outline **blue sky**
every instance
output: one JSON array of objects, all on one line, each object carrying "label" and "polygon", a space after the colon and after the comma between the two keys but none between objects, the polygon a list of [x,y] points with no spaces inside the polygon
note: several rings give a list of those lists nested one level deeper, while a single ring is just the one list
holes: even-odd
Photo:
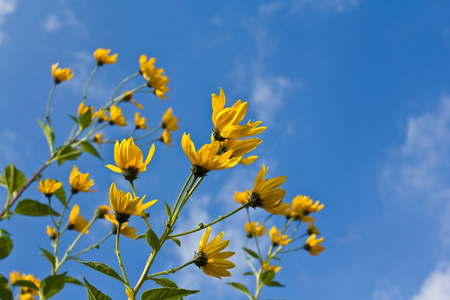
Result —
[{"label": "blue sky", "polygon": [[[104,103],[121,79],[136,72],[140,54],[157,57],[157,67],[163,67],[171,81],[167,101],[163,102],[146,93],[135,99],[145,105],[144,115],[152,127],[158,125],[163,112],[170,106],[179,118],[180,130],[174,134],[172,149],[159,144],[150,167],[137,183],[137,190],[160,202],[152,212],[152,221],[158,225],[165,219],[162,201],[173,201],[188,174],[189,163],[180,146],[182,131],[189,132],[197,146],[208,142],[211,128],[211,95],[223,87],[230,105],[238,99],[249,102],[248,118],[264,121],[268,128],[261,136],[264,141],[256,151],[260,158],[254,165],[209,174],[180,220],[179,230],[193,228],[200,222],[210,221],[236,207],[232,197],[234,191],[252,187],[254,178],[263,163],[270,167],[269,177],[285,175],[286,203],[298,194],[309,195],[325,204],[325,209],[317,215],[317,225],[325,238],[326,251],[315,258],[303,252],[286,254],[277,279],[287,286],[282,289],[264,289],[264,298],[401,300],[448,299],[450,276],[450,66],[450,3],[439,1],[288,0],[284,1],[120,1],[43,1],[38,4],[17,0],[0,0],[0,80],[2,117],[0,121],[0,168],[12,162],[28,176],[37,170],[48,156],[46,143],[35,119],[44,119],[46,100],[52,84],[50,66],[56,62],[75,71],[75,78],[57,87],[53,101],[53,123],[57,124],[56,141],[62,143],[73,125],[67,114],[75,114],[88,76],[94,65],[93,51],[101,46],[119,54],[117,64],[103,67],[96,76],[88,96],[88,103],[97,108]],[[0,261],[1,274],[8,274],[12,269],[45,277],[48,270],[45,259],[37,255],[37,245],[50,248],[44,229],[50,220],[15,217],[0,226],[13,234],[15,246],[10,258]],[[99,193],[82,195],[77,200],[86,216],[97,206],[108,202],[108,188],[112,181],[125,187],[119,176],[108,171],[103,165],[113,162],[112,145],[102,147],[103,162],[87,156],[77,163],[81,171],[91,173]],[[176,275],[182,287],[199,288],[205,292],[187,299],[246,299],[222,281],[208,277],[194,266]],[[240,245],[244,238],[242,227],[246,217],[242,213],[212,231],[216,234],[223,229],[236,253],[233,261],[238,265],[231,280],[251,282],[239,275],[246,271]],[[160,269],[178,265],[191,258],[202,234],[183,239],[183,252],[168,246],[164,258],[155,268]],[[123,297],[123,289],[112,288],[113,281],[70,262],[67,266],[72,276],[85,277],[114,299]],[[123,242],[123,254],[137,270],[147,255],[144,241]],[[59,178],[67,188],[72,162],[59,167],[51,166],[43,176]],[[104,260],[115,264],[111,240],[100,253],[91,252],[81,259]],[[69,286],[57,299],[70,295],[85,298],[85,289]],[[86,245],[96,241],[108,230],[107,225],[97,224],[99,232],[86,237]],[[129,129],[106,131],[111,139],[124,137]],[[35,186],[24,196],[44,201]],[[267,216],[260,209],[253,214],[253,219],[262,220]],[[124,109],[130,120],[135,109],[127,105]],[[144,230],[137,219],[131,224]]]}]

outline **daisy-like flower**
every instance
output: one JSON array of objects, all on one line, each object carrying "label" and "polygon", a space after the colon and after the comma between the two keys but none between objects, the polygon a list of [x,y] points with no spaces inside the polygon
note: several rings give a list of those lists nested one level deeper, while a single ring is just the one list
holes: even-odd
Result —
[{"label": "daisy-like flower", "polygon": [[92,119],[93,118],[97,117],[98,118],[98,122],[104,122],[109,121],[109,119],[104,110],[102,109],[100,109],[92,115]]},{"label": "daisy-like flower", "polygon": [[251,191],[247,190],[244,192],[242,192],[236,191],[234,195],[234,200],[238,203],[242,204],[246,204],[248,200],[247,201],[249,194],[250,196]]},{"label": "daisy-like flower", "polygon": [[74,76],[74,73],[72,73],[71,69],[67,68],[61,69],[62,68],[58,68],[59,63],[56,63],[52,65],[51,70],[52,75],[54,79],[54,83],[57,84],[58,84],[61,82],[69,80]]},{"label": "daisy-like flower", "polygon": [[269,232],[269,235],[272,241],[272,243],[274,246],[281,245],[286,245],[288,244],[293,240],[288,238],[288,235],[282,235],[282,231],[278,231],[276,227],[274,225]]},{"label": "daisy-like flower", "polygon": [[192,173],[197,177],[204,177],[210,171],[214,170],[218,170],[230,168],[234,166],[239,162],[240,158],[231,158],[233,151],[228,151],[221,155],[216,155],[218,152],[220,146],[218,141],[203,145],[197,152],[194,145],[190,138],[190,134],[184,133],[182,139],[182,148],[192,164],[191,169]]},{"label": "daisy-like flower", "polygon": [[312,222],[308,224],[308,228],[306,232],[307,235],[311,235],[313,234],[320,235],[320,232],[319,231],[315,226],[313,222]]},{"label": "daisy-like flower", "polygon": [[[19,280],[24,280],[32,282],[38,289],[40,286],[40,279],[36,278],[35,278],[33,274],[25,275],[27,274],[20,274],[20,272],[19,272],[14,271],[9,274],[11,283],[12,284]],[[21,287],[20,290],[19,300],[32,300],[37,299],[33,296],[37,296],[39,295],[38,290],[33,289],[28,287]]]},{"label": "daisy-like flower", "polygon": [[[133,239],[137,237],[137,231],[134,227],[128,226],[127,225],[128,223],[126,222],[124,223],[122,223],[120,231],[121,234],[129,238]],[[105,218],[113,224],[112,232],[116,234],[117,232],[118,222],[112,214],[107,214],[106,213]]]},{"label": "daisy-like flower", "polygon": [[297,195],[292,201],[292,205],[291,206],[293,211],[298,215],[301,220],[308,223],[313,222],[316,220],[309,215],[316,212],[317,212],[323,209],[324,205],[323,203],[319,205],[319,201],[316,201],[314,204],[312,199],[308,196],[301,195]]},{"label": "daisy-like flower", "polygon": [[171,136],[171,132],[167,129],[165,129],[162,134],[160,138],[158,139],[168,146],[171,147],[171,144],[170,144],[172,140]]},{"label": "daisy-like flower", "polygon": [[263,141],[258,138],[252,138],[241,140],[236,139],[238,138],[230,138],[220,143],[220,146],[218,154],[221,154],[231,150],[233,151],[233,155],[230,157],[239,157],[242,164],[248,165],[254,162],[257,158],[257,156],[252,156],[243,158],[244,155],[253,150]]},{"label": "daisy-like flower", "polygon": [[94,180],[89,180],[89,173],[84,173],[84,174],[78,171],[78,169],[74,164],[74,166],[71,172],[69,180],[69,183],[71,187],[71,192],[75,194],[81,191],[82,192],[97,192],[94,190],[89,190],[94,184]]},{"label": "daisy-like flower", "polygon": [[247,236],[247,237],[251,238],[252,237],[258,237],[263,236],[266,232],[264,224],[257,226],[260,224],[257,222],[253,222],[249,223],[248,220],[245,224],[245,229]]},{"label": "daisy-like flower", "polygon": [[110,214],[110,211],[113,209],[107,205],[101,205],[103,206],[99,206],[96,210],[96,214],[97,214],[99,219],[101,219],[105,218],[106,215]]},{"label": "daisy-like flower", "polygon": [[269,265],[269,262],[265,261],[262,264],[262,269],[265,271],[275,271],[273,272],[278,273],[281,269],[283,267],[274,265]]},{"label": "daisy-like flower", "polygon": [[149,151],[147,158],[144,162],[143,159],[143,155],[141,150],[136,146],[134,142],[133,137],[130,138],[122,140],[122,142],[116,141],[114,149],[114,159],[117,166],[111,165],[105,165],[114,172],[122,173],[125,179],[129,181],[133,181],[137,178],[138,174],[144,172],[146,169],[146,167],[151,160],[153,156],[155,149],[154,143]]},{"label": "daisy-like flower", "polygon": [[320,246],[324,239],[323,237],[316,240],[316,234],[312,234],[306,241],[304,247],[305,250],[309,251],[310,254],[314,256],[316,256],[321,252],[325,250],[326,249],[322,246]]},{"label": "daisy-like flower", "polygon": [[48,226],[47,224],[47,234],[50,238],[51,240],[55,240],[57,236],[57,233],[54,227],[52,226]]},{"label": "daisy-like flower", "polygon": [[148,81],[147,85],[152,88],[153,88],[153,93],[159,98],[164,99],[168,97],[164,94],[169,91],[169,89],[166,85],[171,81],[164,75],[157,75],[159,76],[154,76],[150,77],[147,79]]},{"label": "daisy-like flower", "polygon": [[98,48],[94,53],[94,56],[97,61],[97,65],[100,66],[101,66],[104,64],[113,64],[117,62],[117,58],[118,54],[109,55],[109,53],[112,51],[109,49]]},{"label": "daisy-like flower", "polygon": [[143,106],[135,101],[134,101],[133,97],[133,93],[130,91],[125,91],[122,95],[122,100],[126,102],[130,102],[140,109],[143,110],[144,108]]},{"label": "daisy-like flower", "polygon": [[110,109],[110,119],[109,124],[112,125],[123,126],[127,126],[126,120],[122,113],[122,109],[117,107],[116,105],[112,105]]},{"label": "daisy-like flower", "polygon": [[178,120],[172,113],[172,109],[170,106],[170,108],[166,110],[166,111],[163,115],[161,124],[159,125],[164,129],[166,129],[170,131],[176,131],[179,127],[177,124]]},{"label": "daisy-like flower", "polygon": [[138,129],[149,129],[148,125],[147,127],[146,124],[146,118],[144,117],[140,117],[140,113],[138,112],[136,112],[135,115],[135,128]]},{"label": "daisy-like flower", "polygon": [[218,278],[231,276],[230,272],[227,269],[235,268],[235,264],[225,259],[230,257],[236,253],[230,251],[222,252],[229,244],[229,240],[221,241],[224,234],[223,230],[221,233],[208,243],[211,227],[208,227],[203,236],[199,244],[199,248],[197,252],[194,257],[195,261],[195,265],[202,269],[205,274]]},{"label": "daisy-like flower", "polygon": [[[87,219],[83,218],[83,214],[79,216],[79,211],[80,209],[77,203],[76,205],[74,205],[69,216],[69,220],[68,229],[70,230],[74,230],[78,232],[82,232],[88,225],[89,223]],[[85,234],[89,233],[86,229]]]},{"label": "daisy-like flower", "polygon": [[120,224],[128,222],[130,215],[142,215],[143,211],[154,204],[158,200],[153,200],[143,204],[142,203],[145,197],[133,197],[130,193],[126,193],[117,189],[115,183],[113,182],[110,188],[109,194],[110,196],[110,204],[115,213],[115,218]]},{"label": "daisy-like flower", "polygon": [[148,59],[146,55],[142,54],[139,59],[140,68],[139,71],[142,74],[147,74],[147,76],[151,75],[155,67],[154,65],[156,61],[156,58],[153,57]]},{"label": "daisy-like flower", "polygon": [[101,144],[104,143],[103,138],[103,133],[99,133],[95,135],[93,139],[94,142],[98,144],[96,145],[100,146],[98,147],[101,148]]},{"label": "daisy-like flower", "polygon": [[170,80],[165,75],[161,75],[164,73],[164,69],[160,68],[155,68],[154,63],[156,59],[152,58],[147,61],[147,57],[145,55],[141,55],[140,62],[140,72],[144,77],[147,81],[147,86],[153,89],[154,94],[161,98],[166,98],[165,93],[170,89],[166,85]]},{"label": "daisy-like flower", "polygon": [[89,111],[90,111],[92,116],[93,112],[93,106],[86,106],[84,102],[81,102],[78,108],[78,116],[80,117]]},{"label": "daisy-like flower", "polygon": [[248,197],[248,201],[250,206],[254,208],[258,207],[262,208],[270,213],[277,215],[284,215],[286,210],[289,206],[289,204],[282,203],[282,199],[284,198],[286,191],[279,186],[286,180],[286,176],[282,176],[269,179],[264,179],[264,177],[268,171],[268,168],[266,169],[265,165],[263,165],[255,180],[253,190]]},{"label": "daisy-like flower", "polygon": [[39,184],[38,189],[48,198],[52,196],[56,190],[57,190],[62,187],[62,183],[57,181],[54,179],[50,180],[48,177],[46,180],[43,180],[39,181]]}]

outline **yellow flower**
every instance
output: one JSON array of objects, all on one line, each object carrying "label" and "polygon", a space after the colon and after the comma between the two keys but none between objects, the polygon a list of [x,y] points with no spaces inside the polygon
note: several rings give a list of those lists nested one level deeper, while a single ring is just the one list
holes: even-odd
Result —
[{"label": "yellow flower", "polygon": [[110,214],[111,209],[112,210],[109,206],[105,205],[101,205],[103,206],[99,206],[96,210],[96,213],[99,219],[101,219],[105,218],[106,215]]},{"label": "yellow flower", "polygon": [[251,192],[252,191],[246,190],[247,191],[243,192],[236,191],[234,195],[234,200],[238,203],[243,204],[247,203],[248,200],[247,199]]},{"label": "yellow flower", "polygon": [[270,213],[278,215],[284,215],[286,210],[290,205],[282,203],[282,201],[286,193],[284,189],[278,187],[286,180],[286,176],[282,176],[269,179],[264,179],[264,177],[268,171],[268,168],[266,169],[265,165],[263,165],[255,180],[253,190],[248,198],[249,205],[254,208],[261,207]]},{"label": "yellow flower", "polygon": [[55,191],[62,187],[62,183],[57,181],[54,179],[50,180],[48,177],[45,181],[43,180],[39,181],[39,184],[38,189],[47,197],[51,197]]},{"label": "yellow flower", "polygon": [[139,111],[138,113],[137,111],[135,114],[135,128],[138,129],[149,129],[149,127],[144,123],[146,123],[146,119],[147,118],[143,117],[141,119]]},{"label": "yellow flower", "polygon": [[262,267],[264,271],[275,271],[273,272],[278,273],[281,269],[282,267],[281,266],[269,265],[269,262],[265,261],[262,263]]},{"label": "yellow flower", "polygon": [[315,227],[313,222],[312,222],[308,224],[308,228],[306,232],[306,234],[311,235],[313,234],[320,235],[320,234],[319,230]]},{"label": "yellow flower", "polygon": [[171,137],[171,132],[167,129],[165,129],[162,134],[160,138],[160,142],[161,141],[168,146],[171,147],[171,144],[170,144],[172,140]]},{"label": "yellow flower", "polygon": [[[85,114],[88,110],[91,112],[91,116],[93,112],[93,108],[94,107],[90,106],[87,107],[84,102],[81,102],[78,108],[78,116],[80,117]],[[93,119],[93,116],[92,117]]]},{"label": "yellow flower", "polygon": [[160,75],[156,76],[153,76],[148,79],[148,83],[147,84],[148,86],[153,88],[153,93],[159,98],[160,98],[164,99],[168,97],[164,94],[169,91],[169,89],[166,85],[171,81],[164,75]]},{"label": "yellow flower", "polygon": [[161,74],[165,72],[162,68],[160,69],[154,67],[155,58],[153,58],[146,62],[147,57],[143,54],[140,59],[140,71],[141,73],[147,81],[147,85],[153,89],[154,94],[161,98],[167,98],[164,94],[170,89],[166,85],[170,80],[164,75]]},{"label": "yellow flower", "polygon": [[99,111],[94,113],[92,116],[92,118],[98,117],[96,118],[98,118],[98,122],[109,121],[109,119],[104,110],[103,109],[99,109]]},{"label": "yellow flower", "polygon": [[109,49],[98,48],[94,53],[94,56],[97,61],[97,65],[100,66],[104,64],[113,64],[117,62],[117,58],[118,54],[110,55],[109,54],[111,50]]},{"label": "yellow flower", "polygon": [[316,256],[321,252],[325,250],[326,249],[322,246],[320,246],[324,239],[323,237],[316,240],[316,234],[312,234],[306,241],[304,247],[305,250],[309,251],[310,254],[314,256]]},{"label": "yellow flower", "polygon": [[47,224],[47,233],[51,240],[52,240],[56,239],[57,235],[56,229],[51,226],[48,226]]},{"label": "yellow flower", "polygon": [[149,151],[147,158],[144,163],[142,151],[135,144],[132,137],[129,138],[121,141],[123,142],[116,141],[114,149],[114,159],[117,166],[111,165],[105,165],[114,172],[122,173],[126,180],[133,181],[137,178],[138,174],[144,172],[146,169],[146,167],[151,160],[153,156],[155,149],[154,143]]},{"label": "yellow flower", "polygon": [[289,244],[292,240],[293,239],[288,239],[288,235],[282,235],[282,231],[277,231],[276,227],[274,225],[269,232],[269,235],[272,241],[272,243],[274,246],[281,245],[285,245]]},{"label": "yellow flower", "polygon": [[94,184],[94,180],[89,180],[89,173],[84,174],[78,171],[78,169],[74,164],[74,166],[71,172],[69,180],[69,184],[71,185],[71,192],[75,194],[80,191],[83,192],[97,192],[94,190],[89,190]]},{"label": "yellow flower", "polygon": [[137,107],[142,110],[145,108],[140,104],[134,101],[133,98],[133,93],[129,91],[125,91],[122,95],[122,100],[126,102],[130,102],[134,104]]},{"label": "yellow flower", "polygon": [[291,206],[293,211],[298,215],[301,220],[308,223],[313,222],[316,220],[309,215],[312,213],[317,212],[323,209],[324,205],[323,203],[319,205],[319,201],[316,201],[314,204],[313,201],[309,196],[298,195],[292,200],[292,204]]},{"label": "yellow flower", "polygon": [[113,125],[122,126],[127,126],[126,120],[123,115],[122,113],[122,109],[119,108],[115,105],[113,105],[110,109],[110,119],[109,124]]},{"label": "yellow flower", "polygon": [[195,261],[195,265],[201,268],[204,273],[210,276],[218,278],[231,276],[230,272],[226,269],[234,268],[235,264],[225,259],[230,257],[236,253],[230,251],[224,252],[220,252],[228,246],[229,242],[228,240],[221,241],[224,234],[223,230],[217,237],[208,243],[211,227],[208,227],[203,236],[199,244],[199,248],[197,252],[194,257]]},{"label": "yellow flower", "polygon": [[172,108],[170,107],[171,108],[167,109],[162,118],[162,122],[160,126],[164,129],[166,129],[170,131],[176,131],[179,127],[177,124],[178,120],[172,113]]},{"label": "yellow flower", "polygon": [[[137,230],[133,227],[127,226],[128,222],[124,222],[126,223],[122,223],[120,231],[120,233],[129,238],[131,238],[133,239],[137,237]],[[106,213],[105,218],[113,224],[113,228],[112,231],[113,233],[117,233],[118,222],[112,214],[107,214]]]},{"label": "yellow flower", "polygon": [[252,138],[241,140],[236,139],[238,138],[229,138],[224,141],[220,143],[219,154],[225,153],[227,151],[232,150],[233,152],[231,158],[237,157],[241,158],[239,162],[243,164],[248,165],[254,162],[257,158],[257,156],[252,156],[243,158],[244,155],[253,150],[263,141],[258,138]]},{"label": "yellow flower", "polygon": [[143,211],[154,204],[158,200],[153,200],[142,205],[145,196],[141,198],[137,197],[133,198],[131,194],[123,191],[118,191],[114,182],[113,182],[110,188],[109,194],[110,196],[110,204],[112,208],[115,212],[115,217],[117,221],[121,224],[127,222],[131,215],[142,215]]},{"label": "yellow flower", "polygon": [[184,133],[182,139],[182,148],[192,164],[191,169],[192,173],[197,177],[204,177],[209,171],[216,170],[226,169],[235,166],[239,162],[240,158],[230,158],[234,151],[228,151],[221,155],[216,155],[218,152],[220,146],[218,141],[213,142],[209,144],[205,144],[197,152],[193,143],[190,138],[190,134]]},{"label": "yellow flower", "polygon": [[[40,286],[40,279],[34,278],[34,274],[25,275],[27,274],[23,274],[21,275],[18,271],[16,272],[14,271],[10,273],[10,278],[11,284],[14,284],[16,281],[21,280],[32,281],[38,289]],[[31,288],[25,287],[21,287],[21,289],[19,299],[22,300],[28,300],[37,299],[33,296],[38,296],[39,294],[37,290]]]},{"label": "yellow flower", "polygon": [[151,75],[154,69],[155,69],[154,64],[156,62],[156,58],[153,57],[147,60],[147,56],[143,54],[142,54],[139,59],[140,68],[139,72],[142,74],[147,74],[147,77],[150,73]]},{"label": "yellow flower", "polygon": [[57,84],[58,84],[61,82],[69,80],[74,76],[74,73],[72,73],[71,69],[65,68],[64,69],[58,68],[59,63],[56,63],[52,65],[51,70],[52,75],[54,79],[54,83]]},{"label": "yellow flower", "polygon": [[247,234],[247,237],[258,237],[263,236],[266,232],[264,224],[260,225],[262,226],[257,226],[260,224],[257,222],[253,222],[249,223],[248,220],[245,224],[245,230]]},{"label": "yellow flower", "polygon": [[93,139],[94,142],[97,143],[97,144],[101,149],[101,145],[104,141],[103,140],[103,133],[99,133],[95,135]]},{"label": "yellow flower", "polygon": [[[83,218],[83,214],[79,216],[79,209],[80,211],[78,204],[74,205],[69,216],[69,220],[68,229],[70,230],[74,230],[78,232],[82,232],[88,225],[89,223],[87,219]],[[89,233],[86,229],[85,234]]]}]

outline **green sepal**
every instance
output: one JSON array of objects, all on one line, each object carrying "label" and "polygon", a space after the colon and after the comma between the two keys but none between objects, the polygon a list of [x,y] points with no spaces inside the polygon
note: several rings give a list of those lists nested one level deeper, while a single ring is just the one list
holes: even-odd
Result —
[{"label": "green sepal", "polygon": [[165,210],[167,215],[169,219],[170,222],[170,220],[172,215],[171,212],[170,206],[164,201],[165,206]]},{"label": "green sepal", "polygon": [[0,299],[5,300],[13,300],[13,295],[11,291],[10,285],[8,281],[5,277],[0,274]]},{"label": "green sepal", "polygon": [[82,130],[83,130],[91,125],[92,121],[92,114],[90,109],[88,108],[86,112],[80,116],[79,120],[79,124]]},{"label": "green sepal", "polygon": [[54,268],[55,264],[55,258],[52,253],[45,249],[39,247],[39,248],[42,252],[42,255],[47,258],[50,263],[51,263]]},{"label": "green sepal", "polygon": [[257,253],[252,250],[247,248],[243,248],[244,251],[254,258],[259,259],[260,259]]},{"label": "green sepal", "polygon": [[72,277],[66,276],[65,278],[65,282],[68,283],[77,285],[81,286],[85,286],[84,284],[77,279]]},{"label": "green sepal", "polygon": [[145,236],[147,242],[152,248],[155,252],[159,252],[159,251],[161,247],[158,236],[157,236],[151,228],[149,228],[146,233]]},{"label": "green sepal", "polygon": [[138,235],[138,236],[133,239],[136,240],[137,240],[145,238],[145,234],[142,234]]},{"label": "green sepal", "polygon": [[17,280],[11,285],[16,286],[24,287],[28,288],[33,289],[37,291],[39,290],[39,289],[35,284],[34,282],[26,280],[20,279],[21,280]]},{"label": "green sepal", "polygon": [[46,299],[50,298],[58,293],[64,288],[65,282],[66,272],[63,273],[58,275],[53,275],[49,276],[42,281],[40,285],[39,292],[41,296],[41,298]]},{"label": "green sepal", "polygon": [[270,282],[272,282],[275,277],[275,272],[272,270],[268,270],[270,271],[266,271],[261,274],[261,282],[265,285]]},{"label": "green sepal", "polygon": [[149,278],[159,285],[163,287],[169,287],[178,288],[177,284],[174,282],[166,278]]},{"label": "green sepal", "polygon": [[93,155],[102,160],[102,159],[98,152],[89,142],[84,141],[80,143],[81,147],[83,151],[92,155]]},{"label": "green sepal", "polygon": [[88,296],[88,300],[112,300],[109,296],[104,294],[97,289],[93,286],[83,277],[87,291]]},{"label": "green sepal", "polygon": [[13,243],[10,237],[9,238],[10,234],[7,231],[0,229],[0,260],[6,258],[10,253],[13,247]]},{"label": "green sepal", "polygon": [[157,288],[148,290],[142,293],[141,298],[141,300],[177,300],[181,298],[182,297],[197,293],[200,291],[198,290],[190,290],[182,289],[171,287],[164,287],[162,288]]},{"label": "green sepal", "polygon": [[58,161],[58,165],[60,165],[66,161],[67,160],[75,160],[82,154],[82,150],[78,149],[75,148],[68,145],[66,145],[58,148],[57,147],[56,153],[56,157]]},{"label": "green sepal", "polygon": [[272,281],[267,283],[264,285],[271,287],[283,287],[285,286],[276,281]]},{"label": "green sepal", "polygon": [[59,213],[52,209],[47,205],[31,199],[22,199],[17,205],[13,213],[13,214],[17,214],[29,216],[46,216],[50,214],[54,216],[59,216]]},{"label": "green sepal", "polygon": [[51,155],[55,154],[54,153],[54,141],[55,137],[52,129],[49,125],[45,124],[41,121],[38,118],[38,121],[41,127],[42,131],[43,131],[48,143]]},{"label": "green sepal", "polygon": [[53,195],[60,201],[63,206],[67,205],[66,204],[66,194],[64,188],[62,186],[57,190],[55,191]]},{"label": "green sepal", "polygon": [[177,247],[181,247],[181,243],[180,240],[174,237],[169,238],[176,244],[179,246]]},{"label": "green sepal", "polygon": [[236,282],[227,282],[228,285],[232,286],[252,299],[253,298],[250,293],[247,287],[244,285],[240,283]]},{"label": "green sepal", "polygon": [[125,284],[125,282],[119,274],[113,269],[107,265],[103,263],[98,262],[86,261],[82,261],[78,259],[74,258],[74,260],[83,264],[84,265],[89,267],[97,271],[107,275],[118,280],[119,281]]},{"label": "green sepal", "polygon": [[23,173],[19,170],[15,168],[14,163],[10,164],[4,168],[4,177],[9,194],[13,194],[15,192],[19,190],[24,186],[26,182],[26,178]]}]

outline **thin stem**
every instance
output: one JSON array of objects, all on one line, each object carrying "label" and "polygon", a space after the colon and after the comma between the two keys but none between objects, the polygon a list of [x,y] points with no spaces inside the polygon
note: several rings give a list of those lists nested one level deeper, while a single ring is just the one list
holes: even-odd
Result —
[{"label": "thin stem", "polygon": [[97,243],[88,247],[85,249],[75,254],[71,255],[68,259],[70,259],[74,258],[78,256],[95,248],[99,248],[99,246],[111,236],[115,232],[111,232],[109,233]]},{"label": "thin stem", "polygon": [[87,94],[88,89],[90,84],[92,80],[94,75],[98,69],[99,65],[97,63],[95,67],[91,73],[89,78],[86,84],[83,95],[82,100],[83,104],[85,102]]},{"label": "thin stem", "polygon": [[57,224],[54,218],[52,213],[51,212],[51,195],[50,197],[49,195],[48,200],[49,214],[54,225],[56,228],[56,224]]},{"label": "thin stem", "polygon": [[52,97],[57,84],[55,82],[50,92],[48,99],[47,105],[46,114],[45,118],[49,126],[51,125],[50,118],[50,110]]},{"label": "thin stem", "polygon": [[160,124],[159,126],[148,132],[141,136],[135,138],[134,140],[139,140],[144,138],[150,135],[151,135],[160,129],[162,129],[162,127]]},{"label": "thin stem", "polygon": [[[246,252],[247,251],[242,251],[244,252],[244,256],[248,264],[252,270],[256,277],[257,270],[256,272],[256,270],[251,262],[249,257]],[[249,239],[248,237],[247,237],[244,243],[243,248],[246,248],[246,245]]]},{"label": "thin stem", "polygon": [[129,134],[127,138],[130,138],[136,130],[136,127],[133,127]]},{"label": "thin stem", "polygon": [[160,136],[159,138],[156,138],[146,142],[138,145],[138,147],[141,147],[146,145],[152,143],[159,141],[161,141],[161,140]]},{"label": "thin stem", "polygon": [[[261,251],[259,246],[258,237],[256,236],[254,236],[255,243],[258,253],[259,258],[263,258],[262,257]],[[248,222],[251,224],[251,220],[249,211],[248,206],[246,210]]]},{"label": "thin stem", "polygon": [[116,238],[116,244],[115,251],[119,264],[120,267],[126,283],[129,288],[130,285],[124,268],[123,261],[122,261],[119,249],[119,245],[120,229],[122,224],[119,222],[117,227]]},{"label": "thin stem", "polygon": [[140,75],[140,72],[138,72],[122,80],[119,84],[115,89],[112,94],[111,99],[111,101],[114,101],[115,96],[119,89],[127,82],[133,78],[134,78],[139,75]]},{"label": "thin stem", "polygon": [[173,269],[173,268],[168,270],[152,274],[146,277],[147,280],[160,275],[167,275],[172,274],[189,265],[195,262],[195,260],[192,260],[188,262],[177,268]]}]

